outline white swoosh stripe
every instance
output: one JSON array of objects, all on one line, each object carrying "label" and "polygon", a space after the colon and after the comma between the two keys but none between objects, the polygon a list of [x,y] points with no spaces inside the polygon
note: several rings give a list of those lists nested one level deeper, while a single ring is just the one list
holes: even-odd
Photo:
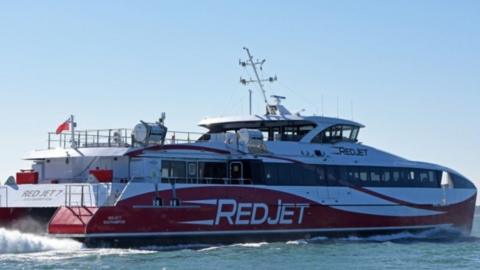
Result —
[{"label": "white swoosh stripe", "polygon": [[445,212],[429,210],[421,209],[400,205],[371,206],[341,206],[329,205],[329,207],[340,210],[357,213],[376,215],[387,216],[410,217],[422,216],[426,216],[439,215]]}]

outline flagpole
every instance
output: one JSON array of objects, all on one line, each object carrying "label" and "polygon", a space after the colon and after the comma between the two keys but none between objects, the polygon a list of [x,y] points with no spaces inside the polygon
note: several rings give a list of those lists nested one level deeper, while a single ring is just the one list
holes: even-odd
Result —
[{"label": "flagpole", "polygon": [[71,139],[71,147],[73,148],[77,148],[76,142],[75,139],[75,126],[74,117],[73,113],[70,117],[71,133],[72,138]]}]

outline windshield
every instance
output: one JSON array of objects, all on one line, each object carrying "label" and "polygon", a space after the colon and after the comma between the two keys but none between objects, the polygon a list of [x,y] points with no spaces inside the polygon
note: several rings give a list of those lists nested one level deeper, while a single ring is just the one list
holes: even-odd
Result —
[{"label": "windshield", "polygon": [[334,143],[342,141],[347,141],[356,142],[359,130],[359,126],[345,125],[336,125],[328,128],[322,131],[312,139],[312,143]]}]

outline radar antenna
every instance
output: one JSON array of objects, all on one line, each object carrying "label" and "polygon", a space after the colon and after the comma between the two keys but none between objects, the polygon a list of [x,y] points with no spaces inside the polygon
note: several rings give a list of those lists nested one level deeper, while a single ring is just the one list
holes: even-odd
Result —
[{"label": "radar antenna", "polygon": [[257,69],[257,65],[261,71],[263,68],[263,64],[267,61],[264,59],[260,61],[258,59],[254,61],[252,56],[248,48],[244,47],[242,48],[247,52],[248,58],[248,60],[246,61],[239,60],[239,64],[243,67],[250,66],[253,68],[256,79],[251,79],[253,78],[248,79],[248,80],[241,77],[240,80],[240,84],[241,82],[244,86],[250,83],[258,83],[260,89],[261,89],[266,107],[267,109],[267,114],[275,114],[275,112],[270,107],[268,103],[267,98],[266,92],[264,88],[263,82],[271,82],[277,81],[277,76],[266,78],[268,79],[261,79],[259,75]]}]

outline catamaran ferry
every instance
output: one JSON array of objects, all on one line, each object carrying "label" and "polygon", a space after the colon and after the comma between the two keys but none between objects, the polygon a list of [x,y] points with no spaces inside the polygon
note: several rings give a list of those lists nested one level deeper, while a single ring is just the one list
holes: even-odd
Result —
[{"label": "catamaran ferry", "polygon": [[420,231],[441,228],[452,229],[467,233],[471,231],[477,191],[473,183],[454,170],[439,165],[408,160],[359,142],[358,137],[363,125],[349,120],[292,113],[282,104],[283,96],[273,96],[273,102],[268,102],[263,83],[276,81],[276,77],[262,79],[257,71],[266,61],[254,60],[248,49],[244,48],[248,56],[247,61],[239,61],[243,67],[253,69],[254,79],[241,79],[242,84],[257,83],[266,103],[266,114],[231,117],[205,118],[198,124],[208,131],[202,133],[168,131],[165,125],[165,114],[155,123],[141,122],[132,129],[77,130],[73,116],[48,136],[48,149],[32,152],[26,159],[32,161],[32,168],[19,172],[0,187],[0,221],[4,226],[17,227],[25,220],[32,220],[44,225],[50,235],[78,239],[92,246],[108,244],[114,246],[162,245],[188,243],[221,243],[307,239],[318,236],[370,235],[406,231]]}]

